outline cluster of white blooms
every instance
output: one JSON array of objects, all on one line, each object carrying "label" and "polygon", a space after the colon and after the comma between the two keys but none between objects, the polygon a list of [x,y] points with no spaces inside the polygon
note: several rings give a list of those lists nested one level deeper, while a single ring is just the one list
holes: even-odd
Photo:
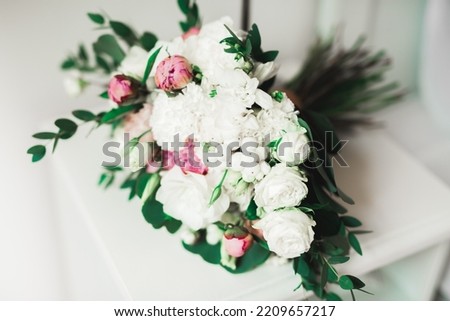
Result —
[{"label": "cluster of white blooms", "polygon": [[[228,17],[203,26],[198,34],[185,38],[179,37],[170,42],[159,41],[151,53],[134,47],[119,69],[121,73],[139,79],[143,76],[147,59],[158,48],[162,48],[155,61],[155,67],[171,56],[182,57],[201,72],[201,78],[191,81],[176,93],[170,93],[159,88],[155,82],[158,76],[156,68],[152,69],[147,86],[154,89],[151,99],[153,105],[149,123],[154,141],[166,150],[173,151],[173,142],[185,142],[192,140],[204,146],[213,143],[222,146],[223,154],[218,157],[222,164],[199,173],[186,171],[177,166],[161,172],[161,184],[155,198],[162,203],[167,214],[181,221],[193,232],[206,228],[212,239],[216,239],[217,229],[211,228],[211,224],[221,220],[223,214],[230,210],[230,203],[236,203],[241,212],[245,211],[253,198],[257,206],[260,219],[253,227],[261,230],[271,250],[282,257],[289,258],[296,257],[308,250],[314,235],[312,228],[316,222],[297,208],[308,193],[307,178],[297,166],[305,161],[309,153],[307,130],[299,125],[294,104],[284,93],[278,92],[271,95],[259,88],[263,82],[274,77],[278,69],[273,62],[263,63],[251,61],[252,70],[248,70],[245,59],[236,59],[235,55],[225,52],[226,45],[220,42],[230,35],[224,24],[233,30],[233,23]],[[218,185],[221,190],[220,195],[212,200],[212,196]],[[234,31],[239,36],[246,37],[241,31]]]}]

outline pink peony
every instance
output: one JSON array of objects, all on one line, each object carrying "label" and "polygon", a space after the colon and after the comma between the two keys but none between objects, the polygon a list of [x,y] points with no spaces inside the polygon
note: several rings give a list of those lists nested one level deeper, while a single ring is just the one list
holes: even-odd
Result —
[{"label": "pink peony", "polygon": [[165,91],[171,91],[178,90],[183,88],[191,81],[193,77],[193,73],[191,65],[186,58],[178,55],[173,55],[175,56],[170,56],[161,61],[157,67],[155,77],[155,82],[157,87]]},{"label": "pink peony", "polygon": [[241,227],[233,227],[226,230],[223,237],[223,244],[226,251],[230,256],[235,257],[240,257],[244,255],[246,251],[250,248],[253,242],[253,237],[248,231]]},{"label": "pink peony", "polygon": [[193,27],[191,28],[186,32],[182,35],[182,39],[185,40],[190,37],[196,35],[198,35],[200,31],[200,28],[198,27]]},{"label": "pink peony", "polygon": [[108,86],[108,95],[111,100],[116,103],[120,105],[138,96],[139,83],[134,79],[125,75],[115,75],[111,80]]}]

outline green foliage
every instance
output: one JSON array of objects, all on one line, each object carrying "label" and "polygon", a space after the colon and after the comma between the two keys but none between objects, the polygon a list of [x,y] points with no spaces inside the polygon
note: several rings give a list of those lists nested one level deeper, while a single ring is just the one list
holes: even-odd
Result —
[{"label": "green foliage", "polygon": [[339,284],[342,289],[347,290],[360,289],[364,287],[365,285],[361,280],[356,277],[349,275],[344,275],[339,278]]},{"label": "green foliage", "polygon": [[180,26],[183,32],[187,32],[190,29],[194,27],[200,27],[201,23],[198,6],[195,0],[178,0],[178,5],[181,11],[185,16],[185,21],[180,21]]},{"label": "green foliage", "polygon": [[108,124],[112,123],[118,119],[122,118],[127,114],[133,111],[135,111],[141,108],[143,104],[133,104],[135,105],[122,106],[113,109],[105,113],[100,120],[101,125],[102,124]]},{"label": "green foliage", "polygon": [[145,50],[149,51],[153,49],[156,44],[156,43],[158,40],[157,36],[150,32],[144,32],[140,38],[139,41],[141,45]]},{"label": "green foliage", "polygon": [[249,220],[254,220],[258,219],[257,212],[257,206],[253,198],[250,202],[248,207],[245,213],[245,217]]},{"label": "green foliage", "polygon": [[[295,93],[302,106],[297,106],[310,125],[320,128],[324,125],[319,123],[326,118],[334,125],[347,130],[358,124],[368,124],[371,120],[365,114],[392,104],[400,100],[403,95],[403,90],[399,90],[399,85],[395,82],[384,84],[384,76],[391,66],[391,60],[383,51],[373,52],[369,49],[364,47],[364,38],[359,38],[351,48],[343,48],[337,39],[332,38],[328,40],[318,39],[311,49],[300,71],[285,87]],[[321,116],[322,120],[317,119],[317,115]]]},{"label": "green foliage", "polygon": [[105,23],[105,19],[102,15],[95,13],[89,13],[87,14],[91,21],[92,21],[97,24],[102,25]]},{"label": "green foliage", "polygon": [[33,137],[33,138],[45,140],[49,140],[54,139],[57,135],[56,133],[48,132],[39,132],[41,133],[37,133],[31,136]]},{"label": "green foliage", "polygon": [[126,42],[129,46],[133,46],[134,44],[138,42],[138,38],[132,28],[122,22],[116,21],[111,20],[109,23],[111,28],[116,35]]},{"label": "green foliage", "polygon": [[155,63],[157,57],[162,48],[163,47],[160,47],[150,56],[147,62],[146,68],[143,76],[142,83],[143,84],[145,84],[147,81]]},{"label": "green foliage", "polygon": [[85,121],[91,121],[95,120],[97,116],[93,113],[89,111],[85,110],[76,110],[72,112],[73,116],[80,120]]},{"label": "green foliage", "polygon": [[355,234],[351,232],[349,233],[348,234],[348,239],[349,243],[354,250],[359,254],[362,255],[362,250],[359,242]]},{"label": "green foliage", "polygon": [[113,35],[101,35],[93,45],[93,49],[96,55],[100,57],[106,56],[110,58],[113,62],[115,66],[118,66],[125,57],[125,53]]},{"label": "green foliage", "polygon": [[350,227],[360,227],[362,224],[359,220],[353,217],[349,216],[343,216],[341,219],[345,226]]},{"label": "green foliage", "polygon": [[36,162],[40,160],[44,157],[46,153],[46,149],[45,146],[41,145],[35,145],[27,150],[27,153],[32,155],[32,162]]}]

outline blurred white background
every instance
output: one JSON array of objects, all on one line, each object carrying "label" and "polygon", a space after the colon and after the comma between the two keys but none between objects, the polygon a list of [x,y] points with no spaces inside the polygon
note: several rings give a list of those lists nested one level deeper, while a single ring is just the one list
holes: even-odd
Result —
[{"label": "blurred white background", "polygon": [[[88,0],[56,0],[12,1],[0,0],[0,63],[1,113],[3,121],[1,127],[2,157],[0,169],[0,252],[2,256],[0,268],[0,299],[67,299],[67,281],[64,277],[64,263],[52,193],[49,182],[49,162],[32,164],[25,152],[33,143],[31,134],[49,125],[51,119],[69,114],[71,110],[91,107],[98,102],[89,94],[75,100],[66,97],[62,84],[63,75],[59,69],[60,61],[81,42],[91,43],[98,35],[85,13],[106,10],[111,17],[132,24],[138,31],[151,30],[161,38],[171,38],[178,34],[177,22],[181,19],[175,0]],[[260,26],[264,48],[281,50],[279,62],[298,66],[317,31],[327,33],[336,26],[341,26],[345,44],[351,44],[359,34],[367,34],[369,44],[375,48],[385,48],[393,58],[395,67],[388,77],[400,81],[413,96],[424,89],[424,97],[432,97],[430,111],[448,101],[448,83],[441,79],[440,96],[433,93],[434,87],[431,83],[435,78],[434,73],[447,69],[447,78],[450,71],[448,63],[449,51],[447,46],[447,65],[428,66],[443,56],[433,56],[439,50],[435,48],[424,50],[425,46],[439,46],[443,41],[432,37],[426,31],[439,36],[439,30],[447,28],[441,36],[448,37],[448,25],[434,23],[431,27],[424,23],[427,6],[434,5],[435,14],[447,11],[446,22],[450,21],[448,1],[444,0],[270,0],[257,0],[253,2],[251,20]],[[241,0],[198,0],[205,22],[228,14],[239,24]],[[438,110],[438,118],[448,117],[450,106],[446,105],[446,109]],[[442,176],[450,180],[448,169],[444,166]],[[428,61],[423,55],[430,55]]]}]

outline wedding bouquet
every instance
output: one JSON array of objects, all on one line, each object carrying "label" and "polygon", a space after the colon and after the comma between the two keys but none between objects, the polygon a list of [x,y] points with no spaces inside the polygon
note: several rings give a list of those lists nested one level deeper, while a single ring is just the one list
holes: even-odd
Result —
[{"label": "wedding bouquet", "polygon": [[[302,110],[292,102],[284,92],[271,89],[278,70],[276,62],[278,51],[263,51],[258,27],[254,24],[249,31],[238,30],[227,17],[202,26],[196,1],[178,0],[179,6],[187,20],[180,23],[183,34],[170,41],[159,40],[150,32],[139,34],[124,23],[107,19],[104,15],[89,13],[89,19],[111,33],[100,36],[93,46],[93,60],[84,46],[80,46],[78,53],[64,61],[62,68],[71,72],[71,77],[65,84],[72,94],[77,94],[92,83],[91,79],[106,79],[101,95],[109,109],[99,113],[86,110],[75,110],[72,115],[83,123],[92,123],[94,127],[109,126],[116,141],[105,154],[112,161],[104,162],[100,184],[109,186],[120,173],[126,173],[121,188],[130,190],[130,199],[137,195],[141,199],[143,216],[155,229],[164,228],[181,236],[184,249],[199,255],[207,262],[219,265],[231,273],[242,273],[254,269],[272,257],[292,263],[294,272],[301,276],[300,286],[313,291],[318,297],[331,300],[340,298],[326,288],[328,283],[337,283],[344,290],[361,290],[365,284],[355,276],[339,274],[334,265],[348,262],[350,247],[362,255],[357,235],[366,231],[354,230],[361,225],[360,221],[346,214],[346,210],[338,201],[353,204],[352,200],[339,189],[334,178],[329,148],[323,146],[314,138],[325,136],[324,132],[312,130],[302,116]],[[33,137],[53,143],[53,151],[59,141],[71,138],[76,132],[80,123],[65,118],[56,120],[57,131],[36,133]],[[34,162],[45,157],[46,145],[37,145],[28,149]],[[339,143],[335,140],[334,153],[339,152]]]}]

